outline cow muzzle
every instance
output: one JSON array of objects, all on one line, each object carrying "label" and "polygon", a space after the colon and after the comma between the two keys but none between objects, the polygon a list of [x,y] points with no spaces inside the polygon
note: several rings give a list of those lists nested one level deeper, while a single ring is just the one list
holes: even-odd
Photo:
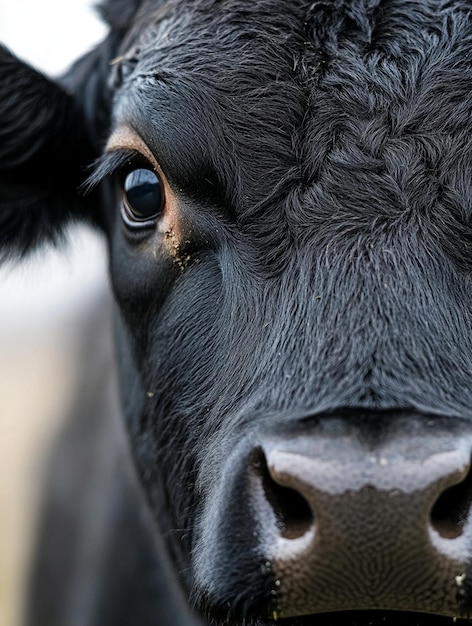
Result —
[{"label": "cow muzzle", "polygon": [[403,414],[389,417],[389,427],[382,431],[365,424],[366,419],[374,424],[373,415],[355,420],[331,415],[317,419],[316,425],[289,435],[264,436],[250,454],[249,483],[251,507],[255,517],[260,546],[274,577],[274,617],[289,617],[336,611],[369,610],[415,611],[453,617],[463,614],[472,544],[472,524],[469,516],[472,500],[471,450],[472,434],[464,434],[437,419],[411,418]]}]

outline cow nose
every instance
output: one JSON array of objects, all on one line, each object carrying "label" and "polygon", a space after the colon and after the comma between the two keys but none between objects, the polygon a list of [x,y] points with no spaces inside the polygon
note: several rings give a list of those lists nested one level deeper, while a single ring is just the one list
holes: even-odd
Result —
[{"label": "cow nose", "polygon": [[279,617],[294,616],[335,610],[380,609],[421,611],[457,616],[472,540],[472,529],[468,519],[472,496],[472,477],[469,471],[472,441],[462,437],[457,440],[445,433],[443,437],[422,435],[395,437],[379,446],[368,445],[351,436],[298,436],[288,439],[265,440],[254,452],[251,473],[252,497],[263,551],[273,569]]}]

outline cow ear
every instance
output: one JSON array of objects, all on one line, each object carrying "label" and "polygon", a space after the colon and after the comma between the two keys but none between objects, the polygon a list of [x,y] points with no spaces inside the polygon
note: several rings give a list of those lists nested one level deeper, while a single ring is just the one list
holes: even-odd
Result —
[{"label": "cow ear", "polygon": [[23,254],[45,240],[56,241],[72,217],[90,217],[88,205],[91,201],[83,198],[78,190],[87,173],[85,168],[95,157],[95,150],[88,138],[90,133],[86,126],[85,117],[76,97],[61,86],[19,60],[0,45],[0,258]]}]

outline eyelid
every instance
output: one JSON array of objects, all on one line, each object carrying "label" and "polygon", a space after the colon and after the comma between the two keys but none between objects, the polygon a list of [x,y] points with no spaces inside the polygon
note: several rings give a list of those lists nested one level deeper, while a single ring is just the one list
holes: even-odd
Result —
[{"label": "eyelid", "polygon": [[115,174],[127,164],[131,168],[134,166],[139,165],[153,169],[163,185],[166,196],[171,197],[172,193],[167,178],[155,158],[152,152],[139,135],[128,127],[124,126],[114,131],[108,141],[105,148],[104,154],[95,162],[93,172],[82,185],[82,189],[85,194],[89,193],[93,189],[106,177]]},{"label": "eyelid", "polygon": [[120,127],[113,132],[108,141],[105,150],[106,153],[121,151],[125,151],[136,154],[136,153],[141,155],[152,165],[156,172],[162,180],[165,180],[166,178],[159,164],[156,160],[152,152],[140,136],[134,131],[127,127]]}]

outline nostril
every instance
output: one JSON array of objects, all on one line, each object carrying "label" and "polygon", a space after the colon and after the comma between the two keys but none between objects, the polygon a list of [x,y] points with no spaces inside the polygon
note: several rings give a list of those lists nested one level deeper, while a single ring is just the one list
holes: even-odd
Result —
[{"label": "nostril", "polygon": [[254,466],[261,480],[265,497],[275,514],[281,536],[287,539],[296,539],[304,535],[313,526],[314,520],[314,516],[308,503],[304,497],[296,490],[282,485],[275,481],[270,474],[265,456],[262,450],[258,449],[255,454],[254,462]]},{"label": "nostril", "polygon": [[472,502],[472,471],[470,467],[468,472],[464,479],[459,483],[447,488],[439,497],[433,507],[431,513],[431,524],[441,537],[448,539],[453,539],[462,535],[464,527],[467,522]]}]

